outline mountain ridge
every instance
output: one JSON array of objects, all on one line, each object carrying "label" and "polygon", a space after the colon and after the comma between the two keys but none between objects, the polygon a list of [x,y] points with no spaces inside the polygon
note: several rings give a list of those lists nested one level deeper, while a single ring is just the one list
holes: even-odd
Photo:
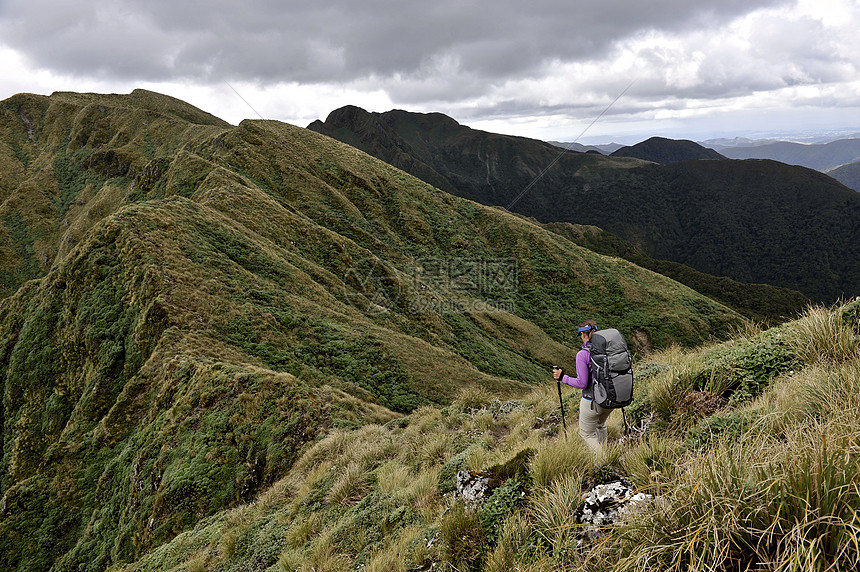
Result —
[{"label": "mountain ridge", "polygon": [[[360,148],[374,154],[378,137],[395,136],[405,142],[394,164],[409,171],[410,165],[404,154],[421,166],[414,174],[456,194],[486,204],[502,206],[546,223],[555,222],[595,225],[631,243],[648,256],[684,264],[705,273],[748,283],[765,283],[800,291],[811,299],[828,302],[860,291],[860,276],[857,223],[847,220],[839,211],[852,212],[860,208],[860,197],[837,181],[815,171],[774,162],[725,160],[695,160],[659,165],[638,159],[563,151],[538,141],[493,134],[456,126],[456,121],[443,120],[437,129],[431,124],[434,116],[404,112],[368,113],[356,113],[365,123],[385,125],[385,130],[366,129],[350,137],[361,140]],[[333,113],[331,125],[316,121],[309,127],[336,138],[351,130],[348,124],[336,124],[338,114]],[[809,226],[836,229],[821,240],[800,242],[795,229]],[[810,202],[821,205],[821,211],[810,211],[803,205]],[[752,201],[758,205],[758,216],[751,216],[748,205]],[[599,196],[612,210],[595,204],[594,198]],[[392,162],[391,154],[377,152],[379,158]],[[425,174],[427,166],[434,171],[431,178]],[[695,195],[695,206],[686,202]]]},{"label": "mountain ridge", "polygon": [[659,137],[652,137],[646,140],[631,146],[623,147],[611,153],[610,156],[617,157],[631,157],[662,164],[666,164],[690,160],[705,159],[722,160],[727,158],[716,151],[689,140],[676,140]]},{"label": "mountain ridge", "polygon": [[860,161],[856,161],[832,169],[826,172],[828,175],[839,181],[848,187],[856,191],[860,192]]}]

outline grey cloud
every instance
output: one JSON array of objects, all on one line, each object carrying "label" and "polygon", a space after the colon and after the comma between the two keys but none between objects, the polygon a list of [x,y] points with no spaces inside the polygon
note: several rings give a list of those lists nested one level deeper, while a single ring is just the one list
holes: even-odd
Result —
[{"label": "grey cloud", "polygon": [[188,78],[202,81],[249,80],[264,83],[283,81],[316,82],[342,82],[373,76],[387,78],[398,76],[423,82],[439,75],[436,61],[456,62],[459,70],[477,81],[500,81],[508,77],[528,75],[548,61],[603,57],[616,42],[645,29],[680,30],[693,26],[713,26],[759,7],[776,3],[772,0],[724,0],[709,7],[683,0],[577,2],[554,0],[526,3],[519,0],[478,1],[448,0],[412,2],[384,0],[319,2],[262,0],[243,2],[225,0],[178,2],[174,0],[58,3],[45,0],[15,0],[4,3],[0,35],[5,43],[24,53],[38,65],[62,73],[154,80]]}]

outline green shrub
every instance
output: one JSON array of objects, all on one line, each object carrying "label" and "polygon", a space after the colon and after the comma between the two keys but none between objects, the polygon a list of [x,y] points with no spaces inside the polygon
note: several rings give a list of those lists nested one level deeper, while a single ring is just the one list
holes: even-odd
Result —
[{"label": "green shrub", "polygon": [[852,301],[844,305],[841,309],[842,320],[845,325],[852,328],[856,334],[860,335],[860,297],[857,297]]},{"label": "green shrub", "polygon": [[490,497],[484,502],[479,511],[479,519],[487,539],[491,545],[496,543],[501,532],[501,528],[508,517],[522,500],[525,495],[523,486],[517,479],[509,479],[502,485],[494,489]]},{"label": "green shrub", "polygon": [[53,163],[53,173],[58,183],[59,194],[55,202],[57,213],[60,218],[65,216],[74,200],[90,179],[96,179],[93,175],[81,167],[80,160],[88,150],[83,149],[71,155],[57,155]]},{"label": "green shrub", "polygon": [[789,336],[783,328],[777,327],[766,331],[748,340],[741,340],[733,345],[724,345],[706,355],[702,369],[692,373],[691,388],[702,390],[710,389],[714,393],[719,393],[729,397],[731,403],[742,403],[760,395],[776,376],[799,367],[800,363]]},{"label": "green shrub", "polygon": [[687,431],[687,445],[693,449],[704,450],[712,448],[718,442],[738,442],[742,436],[748,432],[761,417],[762,413],[758,410],[734,410],[719,414],[703,419],[694,427]]}]

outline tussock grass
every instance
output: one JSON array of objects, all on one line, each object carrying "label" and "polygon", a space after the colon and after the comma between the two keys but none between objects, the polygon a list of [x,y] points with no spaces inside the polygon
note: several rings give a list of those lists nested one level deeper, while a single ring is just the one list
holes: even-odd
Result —
[{"label": "tussock grass", "polygon": [[812,364],[824,361],[835,363],[858,358],[860,351],[858,340],[853,324],[843,318],[841,307],[826,307],[818,305],[810,307],[803,317],[792,323],[792,332],[791,341],[797,354],[805,364]]},{"label": "tussock grass", "polygon": [[403,529],[398,535],[396,539],[384,548],[375,552],[368,561],[366,568],[367,572],[406,572],[412,568],[407,568],[407,565],[414,564],[415,556],[414,552],[415,544],[421,542],[420,538],[423,531],[421,527],[414,526]]},{"label": "tussock grass", "polygon": [[633,481],[639,488],[655,494],[661,494],[674,483],[681,469],[681,464],[684,459],[686,450],[682,441],[669,437],[654,435],[644,441],[637,444],[627,450],[623,451],[620,461],[623,472],[631,477]]},{"label": "tussock grass", "polygon": [[410,417],[410,422],[403,434],[405,438],[412,439],[431,432],[434,427],[439,424],[442,418],[442,414],[440,410],[434,407],[424,406],[415,410]]},{"label": "tussock grass", "polygon": [[388,494],[392,494],[403,489],[407,488],[412,480],[413,475],[409,468],[396,460],[388,460],[378,467],[376,471],[376,480],[378,489],[383,493]]},{"label": "tussock grass", "polygon": [[491,432],[496,426],[496,421],[492,412],[486,411],[480,411],[474,418],[474,422],[476,429],[482,432]]},{"label": "tussock grass", "polygon": [[791,375],[782,378],[774,385],[773,390],[760,401],[760,406],[768,408],[770,412],[763,421],[768,431],[774,434],[783,434],[807,418],[830,419],[845,415],[852,416],[860,409],[860,361],[855,360],[837,364],[815,364]]},{"label": "tussock grass", "polygon": [[205,572],[207,569],[207,563],[205,557],[200,556],[191,560],[186,564],[185,571],[188,572]]},{"label": "tussock grass", "polygon": [[734,325],[730,327],[730,338],[735,340],[740,339],[751,340],[763,332],[767,328],[763,324],[754,320],[745,320],[739,324]]},{"label": "tussock grass", "polygon": [[541,542],[545,544],[553,556],[560,556],[576,548],[575,530],[576,526],[572,519],[573,512],[581,502],[581,477],[575,473],[567,473],[554,480],[540,490],[530,499],[529,506],[530,521],[533,528],[533,532]]},{"label": "tussock grass", "polygon": [[558,407],[557,399],[557,389],[555,383],[548,383],[535,388],[521,399],[525,411],[530,412],[533,418],[547,419]]},{"label": "tussock grass", "polygon": [[335,430],[320,441],[313,445],[313,447],[298,460],[294,467],[294,471],[300,473],[315,469],[323,463],[340,456],[346,451],[350,442],[349,433],[345,431]]},{"label": "tussock grass", "polygon": [[302,475],[298,472],[291,475],[287,480],[293,480],[298,481],[294,488],[295,492],[294,496],[292,497],[291,512],[295,513],[301,505],[311,494],[317,488],[323,483],[329,481],[334,465],[331,461],[321,461],[317,466],[305,465],[309,469],[307,475]]},{"label": "tussock grass", "polygon": [[279,556],[276,564],[278,572],[296,572],[301,569],[303,560],[303,553],[299,550],[289,549],[282,552]]},{"label": "tussock grass", "polygon": [[854,565],[860,540],[860,476],[857,438],[832,427],[807,424],[796,429],[785,444],[764,436],[745,439],[741,446],[726,443],[712,453],[690,464],[660,506],[627,531],[630,554],[620,563],[619,570],[638,570],[647,564],[663,570],[793,569],[813,556],[817,569],[847,569]]},{"label": "tussock grass", "polygon": [[498,398],[482,386],[477,386],[472,386],[461,389],[457,396],[451,404],[452,409],[462,412],[469,412],[485,408],[494,400]]},{"label": "tussock grass", "polygon": [[847,412],[856,413],[860,408],[860,361],[855,361],[818,371],[818,375],[810,375],[806,377],[811,381],[800,387],[801,401],[808,403],[813,413],[821,416],[834,415],[840,412]]},{"label": "tussock grass", "polygon": [[455,436],[450,433],[437,433],[431,438],[427,438],[418,448],[415,460],[419,466],[438,466],[442,464],[456,453],[456,447]]},{"label": "tussock grass", "polygon": [[314,539],[309,550],[305,552],[304,556],[301,563],[300,572],[339,572],[349,568],[350,558],[346,555],[339,552],[333,540],[331,530],[323,532]]},{"label": "tussock grass", "polygon": [[485,572],[507,572],[522,566],[522,555],[530,547],[533,530],[531,520],[524,513],[518,512],[510,516],[504,524],[497,544],[489,554],[484,568]]},{"label": "tussock grass", "polygon": [[493,452],[484,446],[480,446],[476,447],[473,447],[467,450],[465,458],[465,467],[472,471],[479,471],[489,466],[493,465],[496,458]]},{"label": "tussock grass", "polygon": [[566,438],[560,437],[550,441],[540,448],[531,463],[531,472],[534,484],[539,489],[551,486],[554,482],[570,475],[583,476],[588,469],[594,465],[595,460],[594,455],[577,434],[571,434]]},{"label": "tussock grass", "polygon": [[355,461],[348,464],[345,468],[337,467],[333,469],[337,474],[334,482],[326,496],[327,502],[333,504],[344,504],[354,502],[361,498],[371,488],[370,476],[365,467]]},{"label": "tussock grass", "polygon": [[287,545],[291,551],[296,552],[317,535],[320,529],[320,515],[314,514],[312,515],[296,517],[286,531],[285,538]]},{"label": "tussock grass", "polygon": [[435,516],[435,512],[438,507],[437,502],[439,498],[438,485],[438,469],[423,470],[415,476],[407,487],[403,489],[399,496],[416,509],[423,512],[427,516]]},{"label": "tussock grass", "polygon": [[482,556],[483,545],[486,541],[484,529],[481,525],[477,511],[458,503],[449,510],[442,519],[440,525],[440,532],[442,544],[442,549],[441,553],[443,561],[454,570],[470,570],[477,566]]},{"label": "tussock grass", "polygon": [[635,389],[638,399],[646,399],[657,416],[665,420],[671,419],[677,404],[683,395],[695,388],[695,372],[703,368],[703,357],[699,352],[685,351],[677,346],[673,346],[663,351],[654,354],[649,361],[654,364],[663,365],[655,373],[639,380],[639,384]]}]

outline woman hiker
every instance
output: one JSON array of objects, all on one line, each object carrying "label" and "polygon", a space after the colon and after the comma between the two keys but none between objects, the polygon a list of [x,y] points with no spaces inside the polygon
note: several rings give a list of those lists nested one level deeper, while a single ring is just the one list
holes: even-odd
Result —
[{"label": "woman hiker", "polygon": [[575,388],[582,389],[582,395],[579,408],[579,433],[587,445],[596,453],[601,453],[603,444],[607,439],[606,421],[612,410],[602,408],[593,401],[593,390],[591,380],[591,356],[590,351],[592,335],[597,329],[595,320],[586,320],[579,325],[578,330],[583,343],[582,348],[576,355],[576,377],[567,376],[562,369],[553,369],[553,375],[556,380]]}]

